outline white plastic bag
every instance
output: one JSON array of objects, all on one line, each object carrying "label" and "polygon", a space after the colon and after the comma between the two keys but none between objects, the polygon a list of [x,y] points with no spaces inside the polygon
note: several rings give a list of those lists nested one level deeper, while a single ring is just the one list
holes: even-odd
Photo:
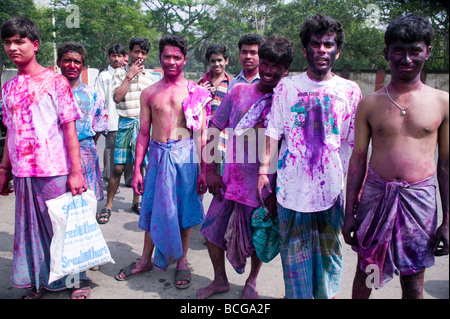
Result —
[{"label": "white plastic bag", "polygon": [[67,275],[78,273],[109,262],[115,263],[111,257],[110,252],[95,217],[97,208],[97,202],[95,194],[92,190],[88,190],[81,195],[73,196],[69,191],[57,198],[46,201],[46,203],[51,220],[54,234],[50,246],[50,271],[49,284]]}]

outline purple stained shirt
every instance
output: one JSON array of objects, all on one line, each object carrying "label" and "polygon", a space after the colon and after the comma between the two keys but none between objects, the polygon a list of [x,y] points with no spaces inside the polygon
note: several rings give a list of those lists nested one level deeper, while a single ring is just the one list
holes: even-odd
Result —
[{"label": "purple stained shirt", "polygon": [[[225,198],[231,200],[253,207],[258,207],[259,203],[256,197],[256,191],[257,175],[259,167],[259,162],[258,149],[259,145],[265,146],[265,133],[264,120],[258,122],[257,127],[246,130],[242,135],[237,136],[234,130],[237,125],[254,103],[264,96],[257,88],[258,84],[236,84],[225,96],[221,104],[212,117],[212,122],[221,130],[226,129],[228,136],[223,177],[223,181],[226,186]],[[275,178],[274,174],[270,174],[268,179],[273,183]]]},{"label": "purple stained shirt", "polygon": [[270,137],[282,141],[279,153],[277,175],[277,201],[285,208],[300,212],[316,212],[326,210],[332,206],[342,191],[354,140],[354,118],[358,102],[361,98],[361,91],[357,84],[335,75],[329,81],[315,81],[309,78],[306,72],[299,75],[283,78],[274,90],[272,108],[266,133]]}]

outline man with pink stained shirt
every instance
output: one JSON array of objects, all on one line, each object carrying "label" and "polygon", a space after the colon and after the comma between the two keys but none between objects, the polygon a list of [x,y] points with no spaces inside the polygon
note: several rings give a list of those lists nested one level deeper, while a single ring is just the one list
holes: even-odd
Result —
[{"label": "man with pink stained shirt", "polygon": [[[15,204],[15,227],[13,261],[11,279],[14,286],[18,288],[30,288],[22,298],[27,299],[38,299],[47,290],[53,291],[66,289],[68,284],[65,277],[48,285],[50,270],[50,245],[53,234],[51,222],[45,202],[69,191],[74,195],[80,194],[87,189],[81,169],[80,151],[75,122],[81,116],[79,108],[74,99],[70,84],[63,76],[41,66],[36,62],[36,53],[40,46],[39,30],[34,22],[24,17],[15,17],[6,21],[1,28],[1,36],[3,40],[5,53],[18,68],[18,74],[2,87],[3,109],[3,121],[8,130],[6,138],[6,146],[0,166],[0,189],[2,195],[7,195],[8,171],[11,167],[14,178]],[[83,271],[79,277],[79,281],[73,291],[73,298],[89,298],[90,280]],[[79,292],[87,292],[80,296]]]}]

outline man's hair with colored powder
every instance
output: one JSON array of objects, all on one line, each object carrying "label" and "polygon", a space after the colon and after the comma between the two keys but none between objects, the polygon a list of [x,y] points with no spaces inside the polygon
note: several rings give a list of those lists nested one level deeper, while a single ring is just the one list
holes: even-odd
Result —
[{"label": "man's hair with colored powder", "polygon": [[288,70],[294,58],[294,49],[292,43],[289,39],[284,37],[280,37],[276,35],[272,35],[264,42],[260,46],[258,52],[259,57],[270,62],[275,63],[282,64]]},{"label": "man's hair with colored powder", "polygon": [[314,34],[322,36],[327,34],[336,36],[335,37],[336,44],[338,49],[342,48],[344,43],[345,37],[341,24],[339,21],[329,16],[325,15],[319,13],[304,22],[301,28],[300,35],[302,46],[306,48],[308,45],[312,35]]},{"label": "man's hair with colored powder", "polygon": [[69,41],[63,43],[58,47],[57,52],[57,60],[60,61],[65,53],[72,52],[80,54],[82,61],[83,65],[86,65],[87,57],[87,52],[83,45],[80,45],[82,44],[75,42]]},{"label": "man's hair with colored powder", "polygon": [[420,16],[413,14],[409,14],[409,15],[402,17],[397,18],[391,21],[388,26],[385,33],[384,40],[387,47],[393,42],[397,40],[410,43],[424,41],[428,47],[434,39],[434,31],[430,22],[424,18]]},{"label": "man's hair with colored powder", "polygon": [[40,32],[38,27],[33,21],[26,17],[21,16],[17,16],[9,19],[1,26],[1,34],[2,40],[12,37],[18,34],[22,38],[26,37],[32,42],[37,40],[40,44]]},{"label": "man's hair with colored powder", "polygon": [[159,44],[159,56],[161,56],[165,46],[168,45],[172,46],[177,47],[181,50],[182,53],[186,58],[188,50],[188,46],[186,41],[182,36],[178,35],[167,35],[160,39]]},{"label": "man's hair with colored powder", "polygon": [[141,49],[147,51],[148,54],[149,50],[150,52],[151,46],[147,38],[143,37],[135,37],[131,39],[129,43],[129,49],[131,52],[136,44],[140,46]]},{"label": "man's hair with colored powder", "polygon": [[205,56],[205,57],[208,62],[212,54],[214,54],[218,55],[222,54],[225,60],[229,57],[228,55],[228,51],[225,45],[223,44],[215,44],[211,45],[207,48]]},{"label": "man's hair with colored powder", "polygon": [[258,47],[264,42],[264,38],[259,34],[255,33],[248,33],[250,34],[246,34],[241,37],[238,42],[238,47],[240,51],[242,47],[242,45],[258,45]]}]

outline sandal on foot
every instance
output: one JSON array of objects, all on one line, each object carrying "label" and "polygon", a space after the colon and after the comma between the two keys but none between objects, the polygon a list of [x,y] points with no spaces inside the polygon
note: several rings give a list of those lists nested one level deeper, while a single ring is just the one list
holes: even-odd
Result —
[{"label": "sandal on foot", "polygon": [[79,288],[75,288],[72,290],[71,299],[90,299],[91,289],[90,284],[91,286],[91,282],[89,279],[88,281],[84,280],[82,281],[80,281],[80,286]]},{"label": "sandal on foot", "polygon": [[[190,270],[188,269],[186,270],[176,270],[175,273],[175,284],[176,288],[181,289],[185,289],[189,288],[192,279]],[[184,284],[178,284],[179,280],[180,282],[184,281],[188,281],[188,283]]]},{"label": "sandal on foot", "polygon": [[33,288],[29,289],[22,297],[22,299],[40,299],[46,292],[46,290],[44,289],[42,289],[38,292],[34,286]]},{"label": "sandal on foot", "polygon": [[[152,268],[148,270],[139,271],[139,272],[132,274],[132,272],[136,267],[136,262],[132,262],[130,265],[122,269],[115,275],[115,279],[119,281],[125,281],[136,275],[150,271]],[[122,273],[126,276],[122,278],[120,276]]]},{"label": "sandal on foot", "polygon": [[131,210],[138,215],[140,215],[141,205],[141,204],[142,203],[138,202],[133,205]]},{"label": "sandal on foot", "polygon": [[100,213],[98,212],[97,211],[96,218],[97,222],[100,224],[104,224],[108,223],[109,219],[111,215],[111,210],[106,208],[103,208]]}]

